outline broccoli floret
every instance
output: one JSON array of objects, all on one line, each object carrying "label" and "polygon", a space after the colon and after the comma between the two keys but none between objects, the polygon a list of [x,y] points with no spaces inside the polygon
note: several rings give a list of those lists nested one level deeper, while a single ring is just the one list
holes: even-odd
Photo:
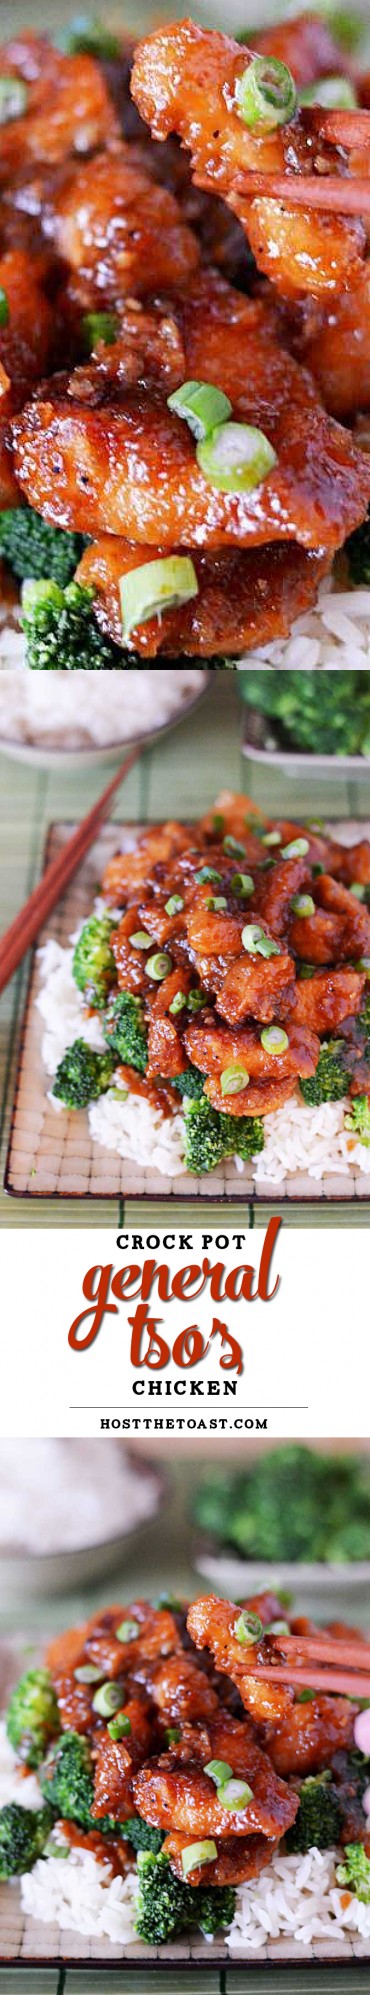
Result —
[{"label": "broccoli floret", "polygon": [[183,1096],[189,1097],[195,1100],[199,1100],[203,1097],[204,1091],[205,1075],[201,1073],[197,1067],[189,1065],[185,1071],[173,1079],[172,1084],[178,1091]]},{"label": "broccoli floret", "polygon": [[359,1138],[360,1142],[366,1146],[370,1146],[370,1098],[366,1095],[354,1097],[351,1107],[351,1111],[345,1115],[344,1122],[346,1130],[351,1132]]},{"label": "broccoli floret", "polygon": [[81,13],[72,18],[67,27],[61,31],[56,39],[58,47],[66,53],[74,55],[84,53],[89,54],[99,60],[118,60],[122,55],[122,47],[119,40],[99,18],[87,13]]},{"label": "broccoli floret", "polygon": [[370,1903],[370,1861],[365,1852],[362,1842],[354,1844],[349,1844],[345,1846],[346,1863],[338,1866],[336,1872],[337,1882],[345,1887],[350,1891],[362,1902],[366,1904]]},{"label": "broccoli floret", "polygon": [[116,976],[115,958],[109,942],[114,924],[108,913],[100,917],[92,915],[84,925],[74,950],[72,967],[74,979],[78,988],[84,995],[88,1005],[101,1010],[106,1003],[109,990]]},{"label": "broccoli floret", "polygon": [[15,576],[22,581],[28,578],[47,578],[56,582],[62,591],[73,577],[87,543],[87,537],[80,533],[70,532],[50,526],[32,507],[27,505],[3,511],[0,515],[0,552]]},{"label": "broccoli floret", "polygon": [[23,600],[22,626],[26,640],[26,658],[29,668],[47,670],[102,670],[122,668],[126,662],[122,651],[107,638],[100,629],[93,612],[93,591],[71,581],[63,591],[54,581],[42,580],[25,585]]},{"label": "broccoli floret", "polygon": [[326,1042],[322,1044],[315,1074],[307,1079],[300,1079],[299,1086],[305,1102],[310,1105],[315,1105],[325,1101],[335,1101],[344,1097],[348,1091],[349,1079],[349,1074],[346,1068],[346,1049],[345,1042],[339,1039]]},{"label": "broccoli floret", "polygon": [[266,1455],[248,1471],[208,1473],[196,1495],[195,1512],[198,1524],[225,1544],[235,1547],[243,1557],[256,1560],[321,1562],[335,1560],[340,1563],[353,1556],[353,1531],[356,1526],[356,1558],[367,1557],[370,1523],[370,1492],[367,1464],[353,1457],[318,1455],[302,1444],[288,1442]]},{"label": "broccoli floret", "polygon": [[185,1162],[188,1170],[199,1175],[212,1170],[222,1159],[236,1154],[246,1158],[254,1155],[264,1147],[263,1123],[260,1118],[247,1117],[237,1118],[228,1113],[222,1114],[213,1108],[205,1094],[199,1100],[185,1095],[184,1100],[185,1128]]},{"label": "broccoli floret", "polygon": [[172,1871],[167,1857],[161,1854],[156,1856],[149,1852],[142,1852],[138,1858],[139,1893],[136,1929],[140,1938],[149,1944],[158,1946],[186,1927],[197,1925],[209,1934],[216,1932],[220,1927],[228,1927],[232,1921],[235,1904],[235,1892],[231,1889],[209,1888],[205,1890],[181,1882]]},{"label": "broccoli floret", "polygon": [[332,1847],[339,1840],[340,1812],[338,1799],[330,1771],[324,1771],[319,1775],[307,1778],[301,1783],[298,1813],[286,1836],[286,1848],[291,1852],[303,1853],[314,1847],[321,1849]]},{"label": "broccoli floret", "polygon": [[99,1053],[87,1045],[82,1039],[78,1039],[67,1050],[57,1067],[52,1090],[55,1097],[63,1102],[69,1110],[78,1110],[85,1107],[91,1101],[95,1100],[109,1088],[115,1063],[108,1053]]},{"label": "broccoli floret", "polygon": [[6,1725],[8,1738],[15,1752],[30,1767],[37,1767],[43,1758],[49,1741],[57,1736],[60,1730],[58,1707],[53,1685],[47,1669],[40,1668],[29,1671],[22,1677],[12,1693],[7,1712]]},{"label": "broccoli floret", "polygon": [[104,1034],[109,1045],[119,1061],[133,1067],[140,1073],[145,1074],[148,1058],[147,1038],[145,1029],[143,1007],[141,999],[126,991],[120,991],[109,1003],[102,1022]]},{"label": "broccoli floret", "polygon": [[42,1852],[53,1825],[53,1814],[49,1806],[39,1810],[26,1809],[15,1803],[4,1805],[0,1812],[0,1880],[4,1880],[27,1871],[31,1869]]},{"label": "broccoli floret", "polygon": [[348,560],[350,576],[353,583],[357,585],[370,584],[370,507],[365,519],[357,529],[351,534],[346,543],[345,550]]},{"label": "broccoli floret", "polygon": [[136,1852],[149,1851],[156,1855],[161,1848],[164,1837],[164,1832],[146,1823],[142,1817],[138,1816],[127,1819],[125,1826],[125,1833]]}]

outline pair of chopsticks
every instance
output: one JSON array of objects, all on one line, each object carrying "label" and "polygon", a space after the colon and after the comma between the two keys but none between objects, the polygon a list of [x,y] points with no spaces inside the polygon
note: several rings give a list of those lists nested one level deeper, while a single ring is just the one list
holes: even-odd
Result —
[{"label": "pair of chopsticks", "polygon": [[268,1683],[273,1682],[326,1692],[334,1692],[356,1698],[368,1698],[370,1704],[370,1644],[360,1638],[339,1639],[326,1634],[294,1635],[285,1636],[279,1633],[274,1646],[280,1656],[280,1661],[263,1664],[248,1660],[247,1672],[251,1677],[264,1679]]},{"label": "pair of chopsticks", "polygon": [[[360,215],[370,211],[370,179],[320,173],[307,174],[296,172],[266,173],[253,171],[238,174],[237,187],[241,194],[281,200],[294,208],[310,208],[329,213]],[[348,151],[367,151],[370,147],[370,113],[367,109],[344,110],[334,108],[326,110],[318,105],[302,111],[304,123],[313,134]]]},{"label": "pair of chopsticks", "polygon": [[98,800],[69,839],[63,849],[48,866],[41,880],[0,941],[0,993],[4,989],[31,945],[33,944],[51,911],[61,897],[69,881],[91,845],[103,822],[109,814],[111,802],[116,792],[138,758],[140,751],[139,747],[133,747]]}]

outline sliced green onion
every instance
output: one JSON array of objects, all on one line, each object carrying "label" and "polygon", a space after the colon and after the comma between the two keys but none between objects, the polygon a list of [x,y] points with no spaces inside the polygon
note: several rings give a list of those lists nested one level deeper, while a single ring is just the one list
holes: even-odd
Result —
[{"label": "sliced green onion", "polygon": [[199,991],[191,991],[186,1001],[189,1010],[195,1013],[206,1005],[208,1001],[206,994]]},{"label": "sliced green onion", "polygon": [[44,1847],[43,1856],[51,1856],[60,1859],[67,1859],[71,1853],[70,1847],[68,1845],[56,1842],[51,1838]]},{"label": "sliced green onion", "polygon": [[189,556],[170,556],[147,562],[120,577],[119,586],[124,637],[128,637],[131,631],[156,616],[160,617],[163,612],[180,607],[198,594],[198,583],[193,562]]},{"label": "sliced green onion", "polygon": [[162,981],[168,974],[172,968],[172,958],[165,952],[158,952],[147,960],[145,967],[148,976],[158,982]]},{"label": "sliced green onion", "polygon": [[176,1015],[181,1012],[187,1003],[186,995],[182,992],[175,993],[175,995],[169,1007],[169,1010],[172,1015]]},{"label": "sliced green onion", "polygon": [[291,909],[295,915],[303,918],[307,918],[315,914],[315,904],[312,898],[309,894],[299,894],[292,897],[291,904]]},{"label": "sliced green onion", "polygon": [[253,1791],[249,1784],[236,1778],[231,1778],[223,1785],[218,1788],[218,1797],[221,1806],[234,1811],[238,1811],[246,1808],[253,1799]]},{"label": "sliced green onion", "polygon": [[224,826],[224,819],[223,814],[217,813],[213,816],[212,824],[213,822],[213,829],[216,835],[222,835],[223,830]]},{"label": "sliced green onion", "polygon": [[93,1709],[102,1717],[110,1717],[114,1712],[118,1710],[122,1702],[122,1686],[112,1681],[106,1681],[96,1692],[93,1699]]},{"label": "sliced green onion", "polygon": [[26,111],[28,100],[28,87],[23,80],[14,76],[0,75],[0,125],[4,125],[23,115]]},{"label": "sliced green onion", "polygon": [[223,896],[210,896],[205,903],[206,908],[212,911],[221,912],[227,909],[227,899]]},{"label": "sliced green onion", "polygon": [[210,866],[203,866],[195,875],[195,881],[199,884],[210,882],[213,883],[220,883],[222,880],[222,874]]},{"label": "sliced green onion", "polygon": [[285,1619],[277,1619],[264,1627],[264,1632],[266,1635],[271,1634],[281,1634],[290,1635],[290,1630],[289,1625]]},{"label": "sliced green onion", "polygon": [[315,970],[314,966],[301,962],[298,972],[299,980],[305,980],[312,979],[315,974]]},{"label": "sliced green onion", "polygon": [[346,76],[333,74],[317,79],[315,83],[299,91],[299,103],[303,106],[319,105],[328,108],[353,110],[357,108],[358,98],[351,82]]},{"label": "sliced green onion", "polygon": [[81,323],[81,332],[85,351],[90,355],[100,341],[109,346],[116,342],[119,331],[119,320],[117,314],[106,312],[90,312],[83,315]]},{"label": "sliced green onion", "polygon": [[101,1682],[104,1673],[101,1668],[93,1664],[86,1664],[76,1668],[73,1672],[75,1680],[83,1684],[89,1684]]},{"label": "sliced green onion", "polygon": [[281,856],[288,858],[302,857],[306,855],[309,850],[309,842],[304,837],[299,837],[287,844],[282,850]]},{"label": "sliced green onion", "polygon": [[180,1742],[181,1738],[181,1732],[178,1728],[175,1727],[166,1729],[165,1734],[165,1738],[167,1746]]},{"label": "sliced green onion", "polygon": [[184,906],[184,899],[179,895],[174,894],[165,905],[165,911],[169,917],[175,916],[179,912],[183,910]]},{"label": "sliced green onion", "polygon": [[242,1645],[255,1645],[260,1640],[263,1635],[263,1626],[259,1616],[255,1612],[244,1609],[241,1613],[234,1625],[233,1633],[237,1640]]},{"label": "sliced green onion", "polygon": [[370,975],[370,958],[364,957],[358,961],[355,965],[356,970],[364,972],[368,978]]},{"label": "sliced green onion", "polygon": [[250,874],[240,873],[236,873],[232,878],[230,884],[232,893],[241,898],[250,896],[254,890],[254,880]]},{"label": "sliced green onion", "polygon": [[215,1841],[211,1839],[205,1839],[189,1845],[183,1849],[181,1858],[183,1874],[186,1880],[188,1875],[191,1871],[216,1860],[217,1856],[217,1847]]},{"label": "sliced green onion", "polygon": [[219,425],[225,422],[232,413],[232,405],[228,397],[220,390],[207,383],[199,381],[188,381],[168,397],[168,408],[185,420],[197,441],[203,440]]},{"label": "sliced green onion", "polygon": [[247,68],[237,80],[235,92],[236,109],[243,120],[251,129],[260,123],[273,128],[291,121],[295,113],[297,104],[297,93],[293,77],[287,65],[277,59],[257,55],[250,62]]},{"label": "sliced green onion", "polygon": [[114,1742],[119,1741],[125,1736],[128,1736],[131,1732],[131,1725],[130,1720],[124,1712],[121,1712],[120,1715],[110,1721],[107,1728],[110,1736]]},{"label": "sliced green onion", "polygon": [[0,287],[0,328],[4,327],[8,324],[10,315],[7,295],[3,287]]},{"label": "sliced green onion", "polygon": [[238,1063],[234,1063],[221,1073],[221,1089],[222,1095],[237,1094],[247,1087],[250,1077],[246,1069]]},{"label": "sliced green onion", "polygon": [[204,1767],[205,1774],[211,1778],[217,1787],[225,1783],[228,1778],[232,1776],[233,1769],[228,1763],[221,1760],[211,1759]]},{"label": "sliced green onion", "polygon": [[223,850],[229,855],[237,857],[245,857],[245,845],[239,841],[233,836],[233,835],[229,834],[223,839]]},{"label": "sliced green onion", "polygon": [[151,946],[153,938],[146,931],[138,931],[131,934],[129,939],[130,945],[140,950],[145,950]]},{"label": "sliced green onion", "polygon": [[317,1694],[313,1689],[306,1687],[299,1693],[297,1693],[296,1701],[301,1704],[303,1704],[314,1700]]},{"label": "sliced green onion", "polygon": [[233,493],[252,491],[264,481],[277,462],[276,453],[263,431],[250,424],[228,421],[215,428],[196,448],[197,462],[207,482],[217,490]]},{"label": "sliced green onion", "polygon": [[272,1026],[263,1029],[261,1033],[261,1044],[266,1051],[274,1055],[278,1055],[286,1051],[289,1046],[289,1039],[287,1033],[281,1028],[277,1026]]},{"label": "sliced green onion", "polygon": [[281,834],[276,830],[272,830],[269,832],[262,835],[261,842],[264,845],[270,847],[279,845],[281,842]]},{"label": "sliced green onion", "polygon": [[361,901],[365,900],[366,893],[366,889],[363,883],[355,881],[350,885],[350,891],[354,897]]},{"label": "sliced green onion", "polygon": [[278,945],[266,935],[263,929],[256,923],[249,923],[243,929],[241,939],[244,949],[252,955],[259,954],[266,958],[280,953]]},{"label": "sliced green onion", "polygon": [[56,39],[56,44],[63,52],[71,54],[87,53],[101,59],[112,60],[119,58],[122,53],[121,45],[117,36],[112,33],[98,18],[87,14],[81,14],[73,18],[66,28],[62,30]]},{"label": "sliced green onion", "polygon": [[140,1633],[140,1626],[138,1622],[132,1619],[126,1619],[115,1629],[115,1636],[117,1640],[124,1644],[136,1639]]}]

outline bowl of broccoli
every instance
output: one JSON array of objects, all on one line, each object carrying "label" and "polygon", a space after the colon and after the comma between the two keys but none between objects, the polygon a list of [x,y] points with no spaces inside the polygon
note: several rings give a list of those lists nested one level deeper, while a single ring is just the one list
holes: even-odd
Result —
[{"label": "bowl of broccoli", "polygon": [[248,758],[268,766],[273,763],[285,776],[298,777],[303,774],[351,774],[368,779],[370,754],[370,675],[364,671],[337,670],[335,676],[335,700],[333,700],[333,670],[316,671],[289,668],[278,672],[254,669],[241,672],[237,681],[245,709],[244,752]]},{"label": "bowl of broccoli", "polygon": [[216,1589],[241,1597],[267,1587],[285,1596],[294,1593],[298,1612],[317,1613],[330,1595],[331,1612],[341,1613],[348,1599],[354,1612],[368,1609],[370,1574],[370,1463],[360,1455],[319,1453],[304,1444],[287,1442],[260,1454],[246,1466],[213,1470],[206,1468],[198,1484],[191,1508],[198,1535],[194,1550],[196,1567]]}]

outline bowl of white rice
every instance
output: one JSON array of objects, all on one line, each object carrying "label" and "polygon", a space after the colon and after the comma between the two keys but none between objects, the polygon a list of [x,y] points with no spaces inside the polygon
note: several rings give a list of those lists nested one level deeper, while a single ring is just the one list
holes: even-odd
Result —
[{"label": "bowl of white rice", "polygon": [[148,1557],[157,1540],[158,1516],[164,1493],[164,1477],[152,1464],[138,1463],[118,1436],[110,1440],[109,1450],[102,1436],[96,1439],[3,1439],[0,1454],[0,1587],[3,1608],[91,1584],[115,1569],[123,1572],[135,1544],[135,1557]]},{"label": "bowl of white rice", "polygon": [[[189,667],[167,670],[160,669],[88,674],[84,671],[46,673],[2,668],[0,635],[0,751],[24,763],[47,769],[74,770],[98,764],[119,762],[125,747],[153,739],[188,715],[205,694],[209,683],[207,671]],[[21,634],[14,632],[16,643],[23,645]]]}]

